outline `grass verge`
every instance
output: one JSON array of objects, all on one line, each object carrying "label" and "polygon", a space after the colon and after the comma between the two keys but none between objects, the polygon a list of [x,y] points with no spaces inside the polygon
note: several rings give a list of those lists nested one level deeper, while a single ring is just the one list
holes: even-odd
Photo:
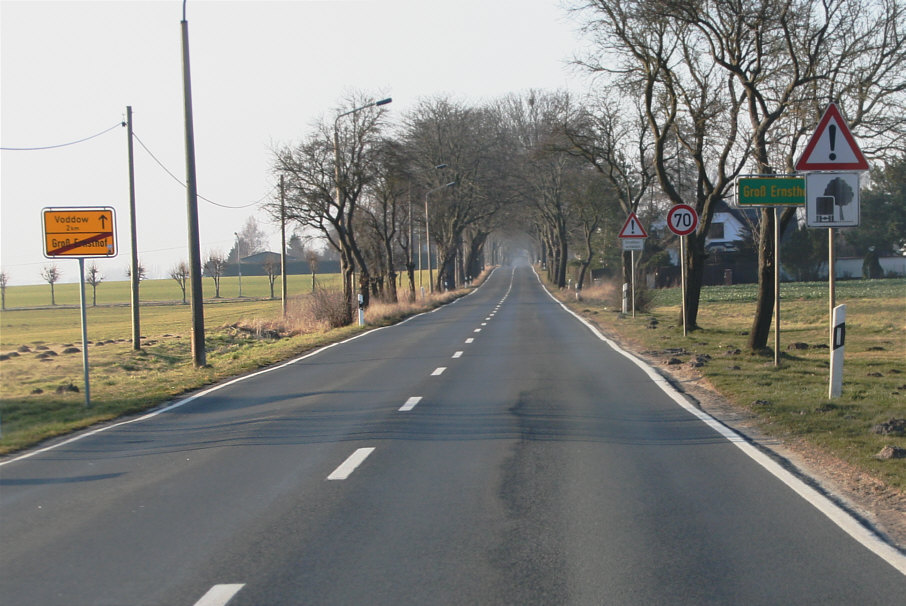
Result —
[{"label": "grass verge", "polygon": [[399,304],[374,303],[366,312],[366,327],[350,326],[331,329],[306,311],[307,296],[291,299],[287,318],[283,318],[281,301],[226,301],[205,305],[207,367],[193,367],[190,342],[191,318],[188,305],[155,305],[141,308],[142,350],[135,351],[128,337],[131,333],[131,310],[122,306],[88,308],[88,325],[91,407],[86,407],[84,395],[79,310],[63,308],[3,311],[0,340],[0,429],[0,454],[9,453],[82,428],[149,409],[204,386],[282,361],[373,328],[394,323],[404,318],[439,306],[469,292],[462,290]]}]

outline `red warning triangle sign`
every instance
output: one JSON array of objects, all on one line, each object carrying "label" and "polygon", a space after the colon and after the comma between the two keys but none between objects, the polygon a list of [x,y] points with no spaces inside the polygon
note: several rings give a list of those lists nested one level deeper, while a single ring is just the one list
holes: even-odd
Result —
[{"label": "red warning triangle sign", "polygon": [[634,212],[631,212],[618,235],[619,238],[646,238],[649,236]]},{"label": "red warning triangle sign", "polygon": [[816,129],[795,166],[796,171],[852,171],[869,170],[868,164],[853,136],[846,122],[835,103],[831,103],[825,111]]}]

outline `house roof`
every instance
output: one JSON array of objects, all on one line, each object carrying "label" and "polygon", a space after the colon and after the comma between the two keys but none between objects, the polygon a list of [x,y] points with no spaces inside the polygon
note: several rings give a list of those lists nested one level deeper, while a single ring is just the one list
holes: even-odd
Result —
[{"label": "house roof", "polygon": [[739,208],[728,204],[725,199],[721,199],[716,203],[714,213],[721,212],[730,214],[744,225],[757,225],[760,221],[760,214],[756,208]]}]

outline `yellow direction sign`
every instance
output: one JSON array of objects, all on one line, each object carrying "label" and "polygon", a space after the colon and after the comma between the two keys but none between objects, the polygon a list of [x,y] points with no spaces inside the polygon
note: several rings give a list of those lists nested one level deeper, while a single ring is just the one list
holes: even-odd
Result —
[{"label": "yellow direction sign", "polygon": [[44,250],[45,257],[116,257],[115,234],[115,218],[114,209],[110,207],[68,207],[66,208],[45,208],[42,212],[45,245]]}]

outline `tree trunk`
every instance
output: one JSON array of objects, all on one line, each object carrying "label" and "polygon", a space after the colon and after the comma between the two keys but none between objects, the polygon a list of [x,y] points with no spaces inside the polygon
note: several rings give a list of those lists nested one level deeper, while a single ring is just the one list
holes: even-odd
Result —
[{"label": "tree trunk", "polygon": [[389,279],[388,286],[388,296],[387,300],[392,303],[397,303],[398,301],[397,285],[396,281],[397,277],[397,273],[394,268],[393,248],[392,239],[388,237],[385,241],[388,272]]},{"label": "tree trunk", "polygon": [[464,259],[462,238],[460,238],[457,245],[455,272],[454,283],[454,289],[465,283],[465,276]]},{"label": "tree trunk", "polygon": [[359,293],[362,298],[361,306],[366,309],[370,304],[372,281],[370,274],[367,270],[363,269],[360,273],[360,278]]},{"label": "tree trunk", "polygon": [[562,220],[558,226],[558,233],[559,247],[558,256],[557,279],[556,284],[558,288],[565,288],[567,284],[568,247],[568,235],[565,223]]},{"label": "tree trunk", "polygon": [[355,268],[354,263],[350,260],[348,251],[341,251],[341,267],[344,307],[343,325],[348,325],[352,323],[355,306],[354,302],[353,281]]},{"label": "tree trunk", "polygon": [[589,258],[581,263],[576,285],[576,290],[582,290],[584,286],[584,282],[591,259]]},{"label": "tree trunk", "polygon": [[704,250],[704,238],[695,233],[687,236],[686,249],[687,262],[686,289],[686,321],[685,325],[687,330],[698,330],[697,317],[700,304],[700,297],[703,281],[705,260],[707,256]]},{"label": "tree trunk", "polygon": [[444,292],[445,288],[450,282],[454,271],[455,255],[455,249],[444,251],[443,259],[438,259],[439,264],[435,287],[437,292]]},{"label": "tree trunk", "polygon": [[773,313],[775,293],[774,286],[774,211],[770,208],[762,209],[761,223],[759,228],[758,249],[758,292],[755,317],[749,334],[748,347],[753,350],[763,349],[767,345]]},{"label": "tree trunk", "polygon": [[474,279],[480,274],[483,266],[482,260],[484,247],[488,234],[480,231],[470,242],[468,257],[466,263],[466,274],[468,279]]},{"label": "tree trunk", "polygon": [[410,302],[414,302],[416,299],[415,270],[415,265],[413,262],[409,262],[406,267],[408,276],[409,286],[409,298]]},{"label": "tree trunk", "polygon": [[621,258],[622,282],[620,285],[621,289],[623,284],[631,284],[632,276],[632,251],[622,251]]}]

